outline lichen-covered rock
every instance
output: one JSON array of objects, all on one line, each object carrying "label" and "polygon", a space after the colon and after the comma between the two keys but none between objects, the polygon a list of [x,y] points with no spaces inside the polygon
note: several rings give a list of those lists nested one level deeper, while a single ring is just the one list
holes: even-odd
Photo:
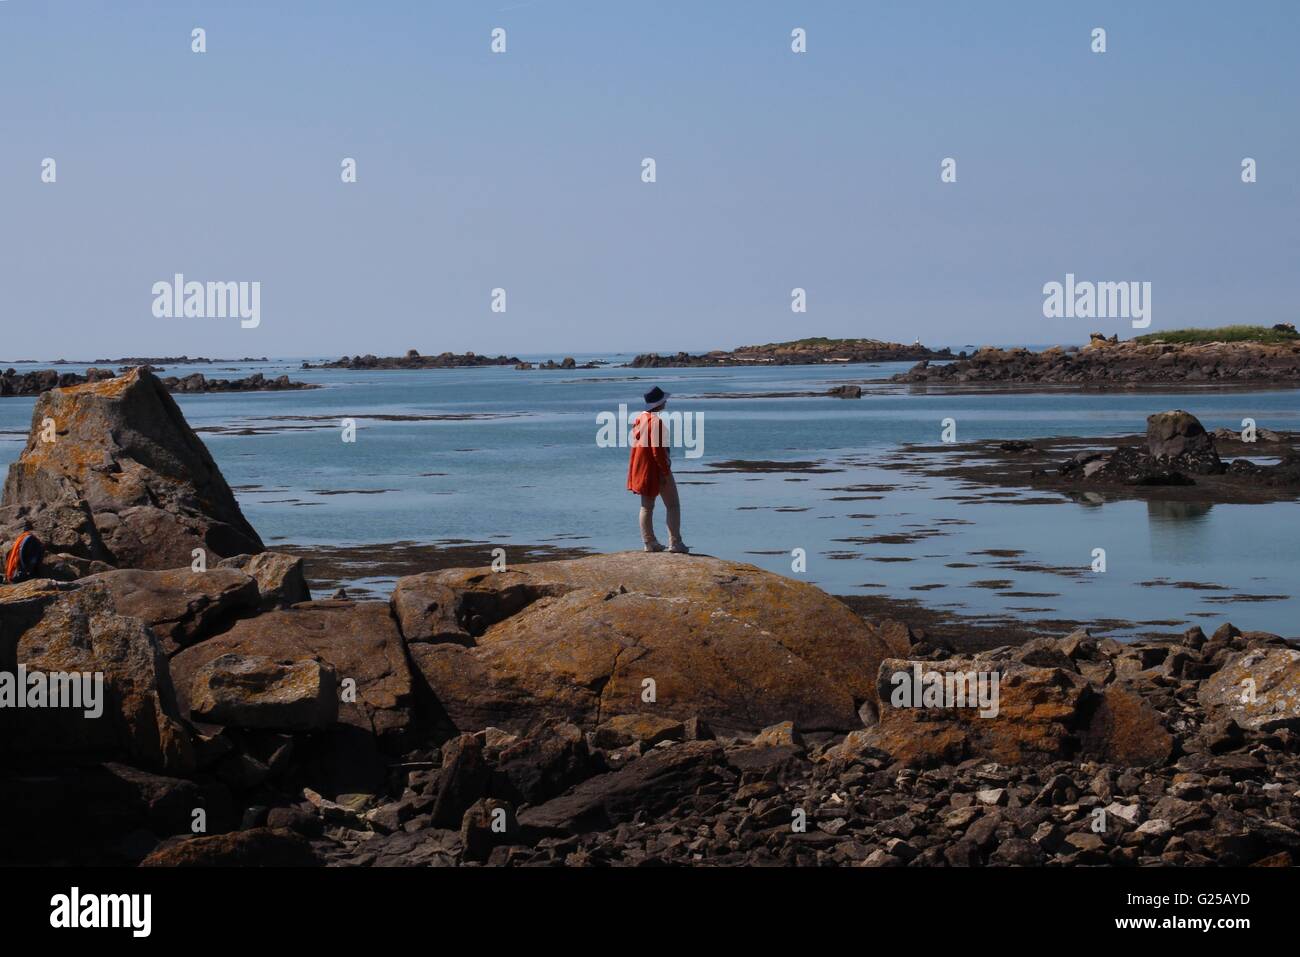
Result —
[{"label": "lichen-covered rock", "polygon": [[117,614],[139,619],[152,629],[159,639],[163,650],[169,654],[209,636],[241,614],[252,614],[257,611],[259,599],[257,584],[252,578],[236,570],[216,568],[197,573],[187,567],[161,571],[118,569],[93,576],[86,581],[102,585],[112,596]]},{"label": "lichen-covered rock", "polygon": [[[224,633],[191,646],[173,656],[169,664],[183,713],[191,710],[190,690],[198,670],[223,655],[234,654],[283,661],[315,660],[332,667],[342,692],[338,718],[339,722],[364,731],[378,739],[396,740],[409,728],[413,719],[414,688],[401,641],[387,604],[318,601],[241,620]],[[349,688],[355,690],[355,701],[349,695]]]},{"label": "lichen-covered rock", "polygon": [[[881,664],[878,688],[879,723],[855,735],[850,748],[874,748],[907,765],[929,767],[982,757],[1006,765],[1040,764],[1084,754],[1137,767],[1166,763],[1173,751],[1173,740],[1157,713],[1137,695],[1115,685],[1098,690],[1073,670],[982,658],[950,658],[933,663],[891,658]],[[965,687],[991,690],[996,676],[996,693],[978,701],[972,692],[963,698],[922,699],[894,695],[918,671],[924,682],[953,679],[955,690],[957,676],[966,676]]]},{"label": "lichen-covered rock", "polygon": [[1216,673],[1201,684],[1198,694],[1199,701],[1216,719],[1232,718],[1243,728],[1268,731],[1284,727],[1300,728],[1300,651],[1285,647],[1256,647],[1234,655]]},{"label": "lichen-covered rock", "polygon": [[[262,541],[244,517],[220,470],[161,382],[146,369],[136,369],[120,377],[44,392],[36,403],[28,442],[18,461],[10,465],[0,505],[29,507],[34,511],[16,518],[31,522],[50,509],[61,509],[69,520],[57,522],[63,530],[46,529],[46,535],[60,551],[106,560],[119,567],[163,569],[190,565],[195,548],[217,557],[264,551]],[[88,534],[81,517],[89,509],[96,535]]]},{"label": "lichen-covered rock", "polygon": [[651,714],[627,714],[616,716],[601,724],[594,732],[593,742],[598,748],[615,749],[637,744],[650,748],[663,741],[682,741],[685,736],[685,727],[683,722]]},{"label": "lichen-covered rock", "polygon": [[24,532],[31,532],[43,543],[48,557],[60,554],[67,554],[86,561],[106,562],[112,557],[102,541],[89,506],[84,500],[63,497],[51,502],[36,501],[19,504],[7,504],[0,508],[0,544],[6,554],[14,541]]},{"label": "lichen-covered rock", "polygon": [[238,570],[252,577],[256,583],[261,611],[289,607],[295,604],[312,600],[305,577],[303,560],[296,556],[269,551],[253,555],[242,555],[224,559],[219,562],[219,567]]},{"label": "lichen-covered rock", "polygon": [[498,574],[485,569],[457,569],[402,579],[393,600],[415,663],[456,728],[473,729],[493,725],[519,732],[545,719],[567,720],[591,729],[617,715],[647,713],[681,721],[698,716],[717,728],[753,731],[789,719],[804,730],[848,730],[862,726],[857,707],[874,694],[875,675],[886,644],[842,603],[814,587],[742,564],[706,557],[637,552],[525,565]]},{"label": "lichen-covered rock", "polygon": [[225,654],[200,667],[193,677],[189,696],[191,715],[195,720],[236,727],[293,731],[321,730],[330,727],[338,718],[337,682],[333,669],[314,660],[279,662],[262,657]]},{"label": "lichen-covered rock", "polygon": [[189,737],[181,722],[164,655],[156,637],[141,620],[118,614],[112,593],[102,582],[70,586],[39,580],[0,590],[0,672],[15,674],[20,665],[29,673],[77,675],[103,676],[98,715],[88,714],[87,707],[0,708],[0,749],[11,753],[48,755],[63,754],[102,758],[125,757],[146,766],[179,773],[192,769],[194,758]]}]

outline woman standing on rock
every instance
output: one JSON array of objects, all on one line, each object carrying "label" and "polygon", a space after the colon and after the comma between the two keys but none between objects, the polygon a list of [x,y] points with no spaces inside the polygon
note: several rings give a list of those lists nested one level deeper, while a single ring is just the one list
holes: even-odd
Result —
[{"label": "woman standing on rock", "polygon": [[666,430],[657,413],[665,407],[669,394],[656,386],[643,395],[647,408],[634,420],[630,456],[627,489],[641,496],[640,531],[646,552],[660,552],[665,548],[656,538],[653,525],[653,513],[656,496],[664,500],[670,541],[667,550],[673,553],[688,553],[689,549],[680,538],[680,502],[670,463]]}]

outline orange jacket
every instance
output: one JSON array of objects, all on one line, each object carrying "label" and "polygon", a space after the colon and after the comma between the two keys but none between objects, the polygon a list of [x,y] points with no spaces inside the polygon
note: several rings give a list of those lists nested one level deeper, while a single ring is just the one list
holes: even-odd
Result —
[{"label": "orange jacket", "polygon": [[666,432],[659,417],[649,412],[642,412],[636,419],[633,425],[628,474],[627,489],[638,494],[654,496],[658,495],[661,475],[672,471],[668,453]]}]

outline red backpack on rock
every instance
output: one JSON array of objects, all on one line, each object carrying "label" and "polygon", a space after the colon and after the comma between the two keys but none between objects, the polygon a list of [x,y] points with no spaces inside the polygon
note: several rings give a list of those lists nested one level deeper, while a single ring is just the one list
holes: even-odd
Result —
[{"label": "red backpack on rock", "polygon": [[39,540],[30,532],[25,532],[20,535],[11,548],[5,564],[4,579],[6,583],[13,584],[26,580],[35,574],[43,557],[43,547]]}]

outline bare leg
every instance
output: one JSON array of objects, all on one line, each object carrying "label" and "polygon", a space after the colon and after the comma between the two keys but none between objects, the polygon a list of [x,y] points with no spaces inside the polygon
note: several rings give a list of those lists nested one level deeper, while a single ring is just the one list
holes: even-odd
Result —
[{"label": "bare leg", "polygon": [[664,501],[670,541],[669,546],[681,543],[680,521],[681,517],[680,501],[674,477],[670,473],[661,477],[660,495]]},{"label": "bare leg", "polygon": [[656,539],[653,524],[653,513],[655,501],[655,496],[642,495],[639,517],[640,530],[643,543],[647,549],[655,550],[653,547],[659,544]]}]

